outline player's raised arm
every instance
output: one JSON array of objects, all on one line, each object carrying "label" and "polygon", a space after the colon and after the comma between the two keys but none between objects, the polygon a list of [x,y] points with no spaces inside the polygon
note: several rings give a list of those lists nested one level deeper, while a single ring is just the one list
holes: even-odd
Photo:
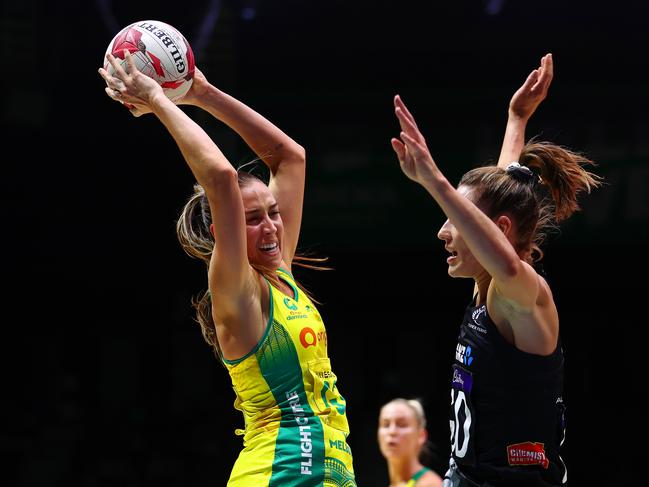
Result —
[{"label": "player's raised arm", "polygon": [[530,73],[523,84],[513,95],[508,108],[508,119],[498,162],[498,167],[505,168],[512,162],[518,161],[521,152],[525,143],[525,131],[528,122],[538,106],[546,98],[554,73],[552,53],[549,53],[542,57],[540,65]]}]

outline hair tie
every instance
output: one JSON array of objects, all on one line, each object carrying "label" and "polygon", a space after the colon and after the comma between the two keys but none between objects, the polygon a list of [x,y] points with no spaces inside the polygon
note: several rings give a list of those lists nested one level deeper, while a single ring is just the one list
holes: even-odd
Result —
[{"label": "hair tie", "polygon": [[513,177],[519,181],[527,183],[535,183],[538,179],[534,172],[528,167],[520,165],[518,162],[512,162],[505,169],[506,173]]}]

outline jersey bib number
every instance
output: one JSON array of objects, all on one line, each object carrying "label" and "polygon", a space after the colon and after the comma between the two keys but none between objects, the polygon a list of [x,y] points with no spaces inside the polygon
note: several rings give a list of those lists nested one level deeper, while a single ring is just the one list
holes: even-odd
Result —
[{"label": "jersey bib number", "polygon": [[458,463],[470,464],[474,464],[473,443],[474,419],[472,413],[472,408],[470,402],[470,394],[472,386],[472,373],[454,364],[451,393],[450,422],[451,452],[454,457],[461,461]]}]

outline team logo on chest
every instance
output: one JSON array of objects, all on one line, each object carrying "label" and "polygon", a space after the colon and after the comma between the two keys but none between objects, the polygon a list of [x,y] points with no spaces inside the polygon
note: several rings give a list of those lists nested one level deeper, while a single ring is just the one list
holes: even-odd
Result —
[{"label": "team logo on chest", "polygon": [[286,307],[290,310],[294,311],[297,310],[298,307],[296,302],[292,299],[288,297],[284,297],[283,302]]},{"label": "team logo on chest", "polygon": [[486,315],[486,305],[483,305],[473,311],[472,313],[472,317],[473,321],[477,324],[479,324],[478,321],[482,315]]},{"label": "team logo on chest", "polygon": [[476,309],[472,312],[471,317],[473,322],[468,322],[467,325],[470,328],[478,332],[483,334],[487,333],[487,331],[479,320],[484,316],[486,316],[486,305],[483,305]]}]

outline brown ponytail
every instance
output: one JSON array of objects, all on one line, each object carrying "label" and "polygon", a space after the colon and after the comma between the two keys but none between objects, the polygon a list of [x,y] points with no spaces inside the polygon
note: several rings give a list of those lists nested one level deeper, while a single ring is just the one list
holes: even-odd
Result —
[{"label": "brown ponytail", "polygon": [[534,170],[539,174],[541,182],[548,190],[554,203],[554,217],[557,222],[563,221],[580,209],[577,199],[580,193],[585,192],[589,193],[593,189],[601,185],[601,177],[586,170],[583,166],[596,165],[593,161],[580,154],[552,143],[532,140],[526,144],[522,151],[519,163]]},{"label": "brown ponytail", "polygon": [[525,145],[521,154],[519,163],[513,163],[506,169],[495,166],[478,167],[467,172],[461,179],[459,184],[472,188],[475,193],[475,203],[490,219],[507,213],[515,223],[518,239],[513,244],[516,250],[524,255],[530,263],[541,260],[543,256],[541,245],[549,232],[557,228],[559,222],[566,219],[579,209],[578,197],[581,192],[589,192],[602,184],[602,178],[587,171],[583,166],[596,164],[580,154],[551,143],[532,140]]}]

